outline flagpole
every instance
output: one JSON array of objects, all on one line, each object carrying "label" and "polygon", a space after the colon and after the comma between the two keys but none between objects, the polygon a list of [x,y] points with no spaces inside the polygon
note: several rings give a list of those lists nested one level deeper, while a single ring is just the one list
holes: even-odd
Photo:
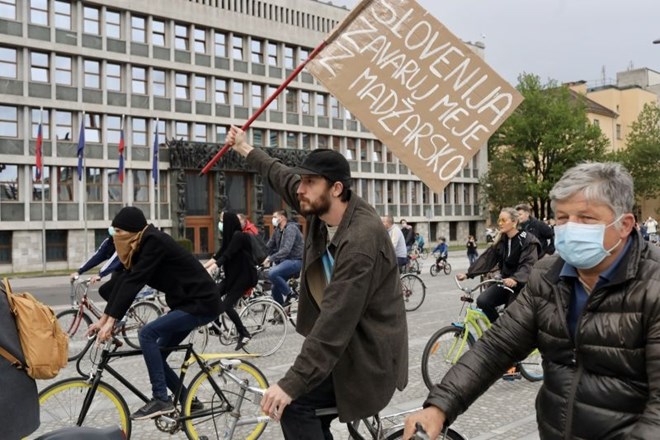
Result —
[{"label": "flagpole", "polygon": [[82,115],[81,128],[81,132],[79,135],[79,145],[80,143],[80,136],[84,137],[83,138],[82,167],[82,172],[80,176],[81,178],[80,182],[82,182],[81,187],[81,196],[83,216],[84,231],[84,235],[85,255],[89,255],[88,238],[87,218],[86,189],[86,158],[84,152],[85,142],[84,138],[85,134],[85,113],[83,110]]},{"label": "flagpole", "polygon": [[159,167],[159,155],[158,136],[158,130],[159,118],[156,119],[155,129],[154,160],[153,167],[155,171],[155,176],[154,180],[155,186],[155,198],[156,220],[157,226],[160,230],[160,202],[159,197],[160,193],[159,186],[160,182]]},{"label": "flagpole", "polygon": [[[42,259],[43,273],[46,273],[46,235],[45,212],[45,194],[43,158],[43,153],[41,153],[41,163],[38,165],[40,169],[39,174],[41,182],[41,203],[42,225]],[[40,120],[39,129],[41,137],[41,143],[43,146],[43,107],[40,107]],[[51,180],[50,178],[52,188],[52,177]]]},{"label": "flagpole", "polygon": [[[121,183],[121,197],[122,205],[126,204],[127,196],[123,182],[126,178],[126,170],[127,168],[124,160],[122,160],[124,165],[121,171],[124,176]],[[120,134],[124,140],[124,149],[126,148],[125,143],[124,122],[125,124],[125,114],[122,114]],[[119,151],[119,154],[123,156],[125,151]],[[120,141],[121,143],[121,138]]]}]

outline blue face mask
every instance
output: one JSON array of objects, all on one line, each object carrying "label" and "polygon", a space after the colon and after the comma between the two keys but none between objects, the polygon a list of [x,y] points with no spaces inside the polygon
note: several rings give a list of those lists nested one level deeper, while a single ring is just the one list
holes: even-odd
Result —
[{"label": "blue face mask", "polygon": [[111,237],[115,237],[114,236],[116,232],[113,226],[109,226],[111,227],[108,227],[108,233]]},{"label": "blue face mask", "polygon": [[595,267],[607,257],[621,243],[620,239],[610,250],[605,249],[603,245],[605,230],[620,220],[621,216],[613,222],[607,225],[601,224],[585,224],[570,222],[555,227],[555,246],[562,259],[570,265],[578,269],[589,269]]},{"label": "blue face mask", "polygon": [[218,223],[218,228],[219,232],[223,232],[223,223],[224,222],[220,221]]}]

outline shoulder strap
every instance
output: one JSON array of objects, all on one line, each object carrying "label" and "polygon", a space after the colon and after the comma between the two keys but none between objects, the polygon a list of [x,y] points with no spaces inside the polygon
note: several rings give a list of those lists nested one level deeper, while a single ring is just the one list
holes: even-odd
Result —
[{"label": "shoulder strap", "polygon": [[6,350],[4,348],[0,347],[0,356],[4,357],[6,359],[14,366],[19,369],[23,369],[23,364],[14,356]]}]

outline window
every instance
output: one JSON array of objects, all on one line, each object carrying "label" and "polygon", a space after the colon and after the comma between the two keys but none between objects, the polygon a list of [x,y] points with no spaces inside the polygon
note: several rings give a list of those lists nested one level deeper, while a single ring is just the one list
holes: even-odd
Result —
[{"label": "window", "polygon": [[175,136],[177,139],[188,140],[189,136],[189,124],[186,122],[177,121],[175,124]]},{"label": "window", "polygon": [[[109,203],[121,203],[123,200],[123,185],[119,180],[118,169],[108,169],[108,199]],[[107,236],[107,230],[103,230],[104,234],[103,239]]]},{"label": "window", "polygon": [[326,95],[318,93],[317,95],[316,93],[316,115],[321,116],[327,116],[326,101]]},{"label": "window", "polygon": [[38,128],[41,121],[42,127],[42,139],[50,139],[50,110],[44,110],[42,111],[36,107],[31,110],[31,138],[36,139],[38,135]]},{"label": "window", "polygon": [[68,230],[46,230],[46,261],[67,261],[67,242]]},{"label": "window", "polygon": [[84,87],[89,88],[100,89],[100,64],[98,61],[88,60],[84,60]]},{"label": "window", "polygon": [[166,91],[166,75],[165,71],[161,70],[154,69],[151,76],[152,82],[152,94],[155,96],[163,97],[167,96]]},{"label": "window", "polygon": [[270,130],[269,139],[269,146],[272,147],[279,147],[281,144],[281,132],[276,130]]},{"label": "window", "polygon": [[83,25],[84,33],[89,34],[96,35],[100,35],[99,16],[99,9],[91,7],[85,6],[83,9]]},{"label": "window", "polygon": [[176,73],[175,78],[176,92],[175,97],[179,99],[189,99],[189,78],[188,74]]},{"label": "window", "polygon": [[132,67],[132,85],[131,89],[133,94],[140,94],[144,95],[147,94],[147,77],[146,68],[140,67]]},{"label": "window", "polygon": [[310,52],[308,49],[299,48],[299,58],[301,62],[308,59]]},{"label": "window", "polygon": [[155,130],[158,134],[158,139],[162,140],[166,139],[166,124],[164,120],[157,120],[159,121],[155,124]]},{"label": "window", "polygon": [[204,29],[196,28],[194,31],[194,52],[199,53],[206,54],[206,30]]},{"label": "window", "polygon": [[369,197],[369,182],[365,179],[361,179],[361,197],[367,202],[369,202],[370,198]]},{"label": "window", "polygon": [[215,36],[215,48],[214,52],[216,57],[227,57],[226,36],[225,34],[216,31]]},{"label": "window", "polygon": [[600,123],[598,119],[594,119],[593,121],[593,125],[597,127],[600,127]]},{"label": "window", "polygon": [[12,231],[0,231],[0,263],[5,264],[12,264]]},{"label": "window", "polygon": [[279,64],[278,48],[277,44],[273,43],[268,43],[268,64],[272,66],[278,66]]},{"label": "window", "polygon": [[208,140],[207,137],[207,125],[205,124],[197,123],[195,124],[194,125],[194,141],[201,142],[205,142]]},{"label": "window", "polygon": [[293,132],[287,132],[287,138],[286,147],[288,148],[292,148],[297,149],[299,145],[298,144],[298,134]]},{"label": "window", "polygon": [[253,63],[257,63],[262,64],[264,63],[263,44],[262,40],[252,39],[251,42],[251,59]]},{"label": "window", "polygon": [[30,73],[30,77],[31,81],[42,82],[49,82],[49,57],[47,53],[31,52],[30,56],[31,64]]},{"label": "window", "polygon": [[149,202],[149,179],[151,174],[151,170],[133,170],[133,198],[135,202]]},{"label": "window", "polygon": [[345,155],[347,160],[357,160],[356,149],[356,139],[352,138],[347,138],[346,141],[346,153]]},{"label": "window", "polygon": [[616,124],[616,138],[617,140],[621,140],[622,138],[622,129],[621,124]]},{"label": "window", "polygon": [[139,16],[131,16],[131,41],[141,43],[146,43],[146,18]]},{"label": "window", "polygon": [[284,49],[285,57],[285,68],[292,69],[295,67],[294,53],[294,49],[291,47],[287,46],[286,45]]},{"label": "window", "polygon": [[408,182],[406,181],[401,181],[400,184],[400,192],[399,203],[402,204],[407,204],[408,202]]},{"label": "window", "polygon": [[232,104],[235,106],[244,106],[244,84],[239,81],[233,81],[233,89]]},{"label": "window", "polygon": [[373,149],[371,161],[378,163],[382,161],[382,147],[383,149],[381,142],[377,140],[373,141]]},{"label": "window", "polygon": [[146,119],[140,118],[132,118],[132,144],[136,146],[147,146],[147,126]]},{"label": "window", "polygon": [[85,113],[85,142],[100,143],[101,141],[101,120],[99,114],[91,113]]},{"label": "window", "polygon": [[178,25],[178,23],[175,27],[175,48],[181,50],[189,50],[189,44],[188,27],[184,25]]},{"label": "window", "polygon": [[0,137],[9,137],[16,138],[18,135],[18,116],[16,107],[8,106],[0,106]]},{"label": "window", "polygon": [[106,119],[106,125],[107,133],[106,140],[108,144],[118,145],[119,144],[121,128],[122,128],[122,120],[121,116],[115,116],[109,115]]},{"label": "window", "polygon": [[332,118],[340,118],[340,112],[339,103],[335,97],[331,95],[330,100],[331,110],[331,114]]},{"label": "window", "polygon": [[311,149],[311,135],[307,133],[303,133],[301,134],[302,138],[302,149],[309,150]]},{"label": "window", "polygon": [[0,18],[4,18],[12,20],[16,20],[16,0],[0,0]]},{"label": "window", "polygon": [[71,4],[65,1],[55,0],[54,4],[55,20],[55,27],[57,28],[69,30],[71,29]]},{"label": "window", "polygon": [[0,77],[12,78],[17,79],[17,52],[15,49],[3,47],[0,47]]},{"label": "window", "polygon": [[383,181],[379,180],[375,180],[374,185],[374,200],[375,204],[383,204]]},{"label": "window", "polygon": [[10,200],[17,201],[19,196],[18,175],[18,165],[3,165],[0,169],[0,200]]},{"label": "window", "polygon": [[56,132],[55,132],[57,140],[71,140],[72,126],[72,113],[70,112],[57,110],[55,116],[55,122],[56,124],[55,128]]},{"label": "window", "polygon": [[166,46],[165,39],[165,22],[158,20],[152,20],[152,41],[153,45],[162,47]]},{"label": "window", "polygon": [[226,140],[226,136],[228,131],[226,126],[223,126],[220,125],[216,126],[216,142],[219,143],[224,143]]},{"label": "window", "polygon": [[285,89],[286,109],[287,113],[298,113],[298,91],[294,89]]},{"label": "window", "polygon": [[263,86],[259,84],[253,84],[251,88],[252,92],[252,107],[254,108],[258,108],[262,105],[264,101],[263,92]]},{"label": "window", "polygon": [[197,75],[195,78],[195,101],[207,101],[207,77]]},{"label": "window", "polygon": [[119,12],[114,11],[106,10],[105,15],[106,35],[108,38],[119,39],[121,38],[121,17]]},{"label": "window", "polygon": [[86,180],[86,187],[87,195],[86,202],[102,202],[102,170],[99,168],[87,167],[85,168]]},{"label": "window", "polygon": [[243,43],[243,37],[241,36],[234,36],[232,40],[232,57],[237,60],[244,60]]},{"label": "window", "polygon": [[111,91],[122,91],[121,78],[121,64],[106,63],[106,88]]},{"label": "window", "polygon": [[215,102],[218,104],[228,104],[228,88],[227,81],[223,79],[215,79]]},{"label": "window", "polygon": [[72,58],[67,56],[63,56],[57,55],[55,58],[56,63],[55,68],[55,80],[56,84],[68,85],[72,85]]},{"label": "window", "polygon": [[77,175],[77,171],[76,167],[56,167],[57,172],[58,192],[58,201],[63,202],[69,202],[73,201],[73,193],[74,195],[73,182],[74,176]]},{"label": "window", "polygon": [[311,114],[310,101],[310,92],[305,91],[301,91],[300,93],[301,99],[301,111],[303,115],[309,115]]},{"label": "window", "polygon": [[328,148],[328,144],[329,140],[328,136],[324,135],[317,135],[317,148]]},{"label": "window", "polygon": [[[271,110],[279,110],[279,96],[272,101],[271,102],[268,107]],[[274,94],[277,89],[277,87],[272,86],[268,86],[267,89],[267,94],[268,92],[267,98],[270,98]]]},{"label": "window", "polygon": [[252,144],[253,146],[262,147],[263,145],[264,134],[264,130],[260,129],[252,129],[252,140],[253,138]]},{"label": "window", "polygon": [[46,26],[48,25],[48,0],[30,0],[30,23],[35,24]]}]

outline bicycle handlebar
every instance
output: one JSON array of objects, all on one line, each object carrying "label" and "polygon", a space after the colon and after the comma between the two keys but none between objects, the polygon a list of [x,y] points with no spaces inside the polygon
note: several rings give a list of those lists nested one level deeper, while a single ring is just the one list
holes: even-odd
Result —
[{"label": "bicycle handlebar", "polygon": [[459,281],[457,275],[454,279],[457,286],[460,290],[466,293],[471,296],[473,292],[474,292],[484,286],[492,284],[496,284],[507,290],[511,293],[514,293],[513,289],[505,285],[504,284],[502,278],[487,279],[479,283],[471,288],[462,286]]}]

